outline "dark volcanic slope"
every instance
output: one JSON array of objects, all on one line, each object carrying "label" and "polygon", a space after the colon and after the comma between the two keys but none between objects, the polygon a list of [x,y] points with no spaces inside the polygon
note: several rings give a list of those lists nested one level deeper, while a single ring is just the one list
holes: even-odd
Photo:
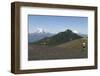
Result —
[{"label": "dark volcanic slope", "polygon": [[68,42],[73,40],[83,38],[81,36],[77,35],[77,34],[72,32],[72,31],[68,29],[69,30],[67,30],[63,32],[61,32],[51,37],[47,37],[38,41],[33,43],[33,44],[44,45],[48,45],[53,46],[58,45],[63,43]]},{"label": "dark volcanic slope", "polygon": [[87,58],[87,56],[86,52],[85,52],[81,49],[68,49],[66,50],[62,48],[52,47],[51,48],[49,47],[50,48],[42,46],[40,45],[41,46],[33,45],[32,46],[30,45],[29,47],[28,60],[46,60],[59,59],[75,59],[79,58],[77,59],[82,58]]},{"label": "dark volcanic slope", "polygon": [[86,48],[87,46],[87,38],[81,38],[79,39],[73,40],[69,42],[64,43],[57,46],[56,47],[64,48],[68,49],[68,48],[72,49],[75,48],[73,49],[77,48],[82,49],[82,43],[86,43]]},{"label": "dark volcanic slope", "polygon": [[43,60],[58,59],[70,59],[83,58],[87,58],[87,46],[84,50],[81,44],[82,41],[83,43],[84,39],[86,42],[86,39],[81,38],[81,39],[74,40],[63,44],[59,45],[55,47],[50,46],[40,45],[29,44],[28,53],[28,60]]}]

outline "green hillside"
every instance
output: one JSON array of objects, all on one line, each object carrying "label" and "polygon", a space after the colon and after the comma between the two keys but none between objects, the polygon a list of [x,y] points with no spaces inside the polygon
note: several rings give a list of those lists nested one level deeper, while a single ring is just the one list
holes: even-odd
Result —
[{"label": "green hillside", "polygon": [[67,30],[63,32],[61,32],[51,37],[47,37],[38,41],[33,43],[33,44],[42,45],[54,46],[57,45],[67,42],[78,39],[83,38],[81,36],[77,35],[77,34],[72,32],[72,31],[68,29],[69,30]]}]

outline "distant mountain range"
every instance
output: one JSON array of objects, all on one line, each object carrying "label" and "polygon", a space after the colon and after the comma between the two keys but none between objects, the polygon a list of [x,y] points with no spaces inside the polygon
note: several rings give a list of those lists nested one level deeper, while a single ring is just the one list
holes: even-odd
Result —
[{"label": "distant mountain range", "polygon": [[89,35],[85,34],[78,33],[78,35],[83,36],[81,37],[87,38],[88,36]]},{"label": "distant mountain range", "polygon": [[[41,45],[48,45],[53,46],[61,44],[67,42],[77,39],[84,38],[82,36],[78,35],[78,34],[73,32],[72,30],[68,29],[66,31],[60,32],[57,34],[53,35],[49,33],[47,34],[44,35],[46,36],[41,37],[42,35],[40,37],[42,38],[36,41],[32,43],[34,44]],[[35,35],[34,36],[35,38]],[[43,39],[43,37],[44,37],[44,38]]]},{"label": "distant mountain range", "polygon": [[28,42],[30,43],[35,42],[42,39],[46,37],[50,37],[54,35],[55,34],[43,32],[36,32],[34,33],[29,33],[28,36]]}]

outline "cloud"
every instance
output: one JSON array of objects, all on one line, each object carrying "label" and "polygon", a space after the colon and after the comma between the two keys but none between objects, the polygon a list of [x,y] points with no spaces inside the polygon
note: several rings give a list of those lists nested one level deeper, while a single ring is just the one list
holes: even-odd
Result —
[{"label": "cloud", "polygon": [[74,30],[72,31],[75,33],[80,33],[78,31]]}]

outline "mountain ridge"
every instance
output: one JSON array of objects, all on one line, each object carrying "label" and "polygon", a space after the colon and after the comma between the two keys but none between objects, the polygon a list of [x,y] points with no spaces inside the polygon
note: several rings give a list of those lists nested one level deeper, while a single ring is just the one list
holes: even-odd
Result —
[{"label": "mountain ridge", "polygon": [[33,44],[44,45],[48,45],[53,46],[61,44],[65,42],[68,42],[76,39],[83,38],[77,34],[73,32],[71,31],[73,30],[68,29],[62,32],[59,32],[59,33],[50,37],[46,37],[38,41],[34,42],[33,43]]}]

